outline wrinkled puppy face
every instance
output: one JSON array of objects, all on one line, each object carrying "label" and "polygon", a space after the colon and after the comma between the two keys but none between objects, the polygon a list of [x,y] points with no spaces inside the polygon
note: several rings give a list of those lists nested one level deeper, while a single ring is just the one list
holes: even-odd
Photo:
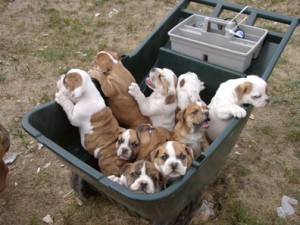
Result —
[{"label": "wrinkled puppy face", "polygon": [[259,108],[264,107],[269,103],[270,99],[270,98],[267,94],[267,84],[264,80],[257,76],[253,75],[249,75],[246,79],[248,80],[239,85],[235,88],[235,90],[238,100],[244,104],[252,104],[254,107]]},{"label": "wrinkled puppy face", "polygon": [[100,51],[96,56],[94,61],[95,65],[95,69],[101,73],[107,76],[123,76],[121,75],[125,73],[129,73],[129,72],[123,65],[118,54],[118,53],[107,51]]},{"label": "wrinkled puppy face", "polygon": [[172,93],[176,93],[175,89],[177,85],[177,78],[173,71],[169,69],[165,68],[161,69],[162,68],[152,68],[149,73],[149,77],[146,78],[146,83],[149,88],[164,96],[167,96]]},{"label": "wrinkled puppy face", "polygon": [[0,161],[2,160],[6,152],[9,150],[10,146],[10,138],[9,134],[5,128],[0,124]]},{"label": "wrinkled puppy face", "polygon": [[207,105],[203,102],[192,102],[194,103],[189,103],[185,109],[184,110],[180,110],[177,115],[177,120],[187,125],[189,128],[194,129],[205,129],[209,127],[209,114]]},{"label": "wrinkled puppy face", "polygon": [[116,144],[117,152],[117,154],[121,159],[126,160],[134,160],[136,157],[138,153],[139,149],[139,139],[135,130],[131,129],[127,129],[119,135],[118,140]]},{"label": "wrinkled puppy face", "polygon": [[167,180],[174,180],[186,174],[187,169],[191,166],[193,159],[193,153],[191,148],[176,141],[168,141],[155,150],[151,152],[151,160],[154,164],[157,169],[162,173],[163,177]]},{"label": "wrinkled puppy face", "polygon": [[122,169],[121,174],[126,177],[127,187],[134,191],[142,193],[151,194],[157,192],[161,190],[162,182],[161,176],[159,172],[154,166],[151,162],[142,160],[133,163],[129,163],[125,165]]}]

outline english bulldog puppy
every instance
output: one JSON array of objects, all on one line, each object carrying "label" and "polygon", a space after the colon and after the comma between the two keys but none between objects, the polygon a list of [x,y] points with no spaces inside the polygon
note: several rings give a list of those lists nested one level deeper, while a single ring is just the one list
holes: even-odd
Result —
[{"label": "english bulldog puppy", "polygon": [[261,108],[266,106],[269,102],[270,98],[267,94],[267,83],[261,78],[255,75],[249,75],[244,78],[231,79],[221,84],[216,92],[209,105],[210,125],[207,132],[208,136],[211,141],[215,140],[217,137],[225,128],[229,123],[232,118],[244,118],[247,114],[246,110],[241,106],[244,104],[250,104],[257,108]]},{"label": "english bulldog puppy", "polygon": [[149,88],[153,90],[150,96],[146,98],[144,94],[141,91],[139,87],[136,83],[132,83],[129,87],[129,93],[134,97],[138,104],[142,114],[150,118],[151,122],[154,127],[162,127],[172,131],[175,125],[175,113],[177,106],[177,96],[176,92],[177,78],[173,71],[169,69],[165,68],[154,68],[150,70],[149,76],[146,79],[146,83]]},{"label": "english bulldog puppy", "polygon": [[196,157],[208,147],[209,143],[206,136],[206,131],[209,126],[209,117],[208,108],[206,104],[202,101],[203,102],[194,102],[190,103],[183,109],[178,112],[176,118],[177,118],[177,122],[174,129],[173,134],[173,140],[178,141],[190,147],[193,151],[194,157]]},{"label": "english bulldog puppy", "polygon": [[116,145],[117,152],[117,156],[118,156],[122,159],[131,161],[131,162],[135,160],[139,152],[140,148],[140,141],[136,130],[134,129],[125,129],[119,136]]},{"label": "english bulldog puppy", "polygon": [[165,128],[157,127],[153,127],[152,125],[148,124],[142,124],[137,127],[137,134],[139,138],[140,142],[139,144],[140,149],[137,156],[137,160],[150,160],[150,153],[155,149],[166,142],[171,140],[171,132]]},{"label": "english bulldog puppy", "polygon": [[80,137],[82,146],[87,152],[95,157],[98,161],[99,166],[102,173],[107,176],[112,174],[119,175],[121,167],[129,161],[118,158],[116,151],[116,142],[120,133],[123,129],[119,125],[110,108],[106,106],[103,98],[93,83],[90,76],[85,71],[78,69],[72,69],[60,77],[62,78],[56,83],[59,89],[55,95],[55,99],[58,104],[61,105],[72,125],[79,128]]},{"label": "english bulldog puppy", "polygon": [[149,123],[150,122],[149,118],[143,115],[142,114],[137,103],[133,97],[128,93],[128,87],[132,82],[136,82],[132,74],[125,68],[120,59],[118,53],[107,51],[100,51],[96,56],[94,62],[95,66],[92,70],[88,71],[89,75],[99,81],[102,90],[104,94],[107,98],[108,105],[111,109],[120,126],[134,129],[139,124]]},{"label": "english bulldog puppy", "polygon": [[10,136],[7,130],[0,124],[0,192],[1,192],[5,189],[7,176],[9,170],[8,167],[3,160],[4,156],[8,151],[10,147]]},{"label": "english bulldog puppy", "polygon": [[119,177],[113,175],[108,177],[109,179],[122,185],[134,191],[139,193],[152,194],[157,192],[161,190],[163,186],[163,182],[161,174],[159,172],[151,162],[142,160],[140,160],[132,163],[128,163],[124,165],[121,171],[121,176]]},{"label": "english bulldog puppy", "polygon": [[169,141],[164,144],[158,147],[158,148],[151,152],[150,159],[154,164],[154,165],[160,172],[163,176],[166,184],[167,185],[171,183],[177,179],[185,175],[187,171],[191,166],[192,162],[194,158],[192,149],[189,147],[177,141]]},{"label": "english bulldog puppy", "polygon": [[190,72],[186,72],[188,73],[182,74],[178,77],[177,87],[176,87],[178,103],[178,108],[180,109],[184,109],[188,104],[192,102],[201,101],[200,92],[205,89],[204,82],[201,81],[198,77],[196,73]]}]

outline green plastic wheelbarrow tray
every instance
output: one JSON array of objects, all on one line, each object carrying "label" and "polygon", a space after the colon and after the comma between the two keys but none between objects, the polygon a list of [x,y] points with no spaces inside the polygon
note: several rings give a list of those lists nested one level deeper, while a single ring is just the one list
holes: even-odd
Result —
[{"label": "green plastic wheelbarrow tray", "polygon": [[[138,215],[158,223],[178,220],[180,213],[186,209],[203,187],[211,184],[215,181],[223,167],[230,152],[237,141],[247,121],[253,107],[245,106],[248,117],[241,119],[233,119],[228,126],[218,137],[203,154],[196,158],[185,176],[175,182],[165,190],[154,194],[140,194],[132,191],[108,179],[98,169],[96,160],[81,147],[78,129],[70,125],[64,111],[54,100],[37,107],[26,113],[22,119],[22,127],[39,142],[56,154],[72,170],[72,181],[73,189],[83,195],[87,195],[91,189],[102,194],[121,206]],[[177,24],[191,15],[198,13],[187,9],[190,3],[213,7],[212,14],[206,16],[218,17],[224,9],[239,13],[245,6],[212,0],[208,1],[202,0],[197,1],[181,0],[176,5],[166,17],[146,38],[134,52],[122,56],[122,61],[125,67],[134,75],[137,82],[147,96],[150,92],[144,81],[151,67],[166,67],[173,70],[178,75],[190,71],[197,73],[199,77],[205,84],[206,88],[201,94],[202,99],[208,104],[221,83],[229,79],[244,77],[248,74],[255,74],[267,81],[278,60],[299,22],[298,18],[265,11],[253,8],[247,8],[243,13],[247,15],[246,25],[254,25],[255,21],[260,18],[286,25],[288,30],[284,33],[269,30],[265,39],[259,55],[244,73],[238,72],[172,51],[168,33]]]}]

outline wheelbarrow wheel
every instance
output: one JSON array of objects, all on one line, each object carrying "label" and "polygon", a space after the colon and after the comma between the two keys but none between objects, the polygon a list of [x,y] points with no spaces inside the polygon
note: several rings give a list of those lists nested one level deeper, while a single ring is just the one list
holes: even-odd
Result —
[{"label": "wheelbarrow wheel", "polygon": [[71,174],[70,180],[71,186],[74,191],[78,193],[81,198],[86,199],[97,194],[98,193],[94,187],[93,187],[87,182],[83,179],[77,174],[73,172]]}]

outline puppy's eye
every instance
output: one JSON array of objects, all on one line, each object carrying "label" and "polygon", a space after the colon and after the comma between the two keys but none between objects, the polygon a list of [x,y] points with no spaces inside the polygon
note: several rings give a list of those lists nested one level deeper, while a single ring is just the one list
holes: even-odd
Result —
[{"label": "puppy's eye", "polygon": [[183,160],[186,158],[186,154],[185,156],[182,152],[179,156],[177,156],[178,159]]},{"label": "puppy's eye", "polygon": [[134,148],[135,148],[139,145],[136,143],[131,143],[131,147]]},{"label": "puppy's eye", "polygon": [[195,110],[191,113],[194,115],[198,113],[198,110]]},{"label": "puppy's eye", "polygon": [[162,156],[161,155],[161,159],[164,161],[166,161],[167,160],[169,156],[166,154]]},{"label": "puppy's eye", "polygon": [[124,143],[124,140],[122,138],[118,140],[118,144],[120,145],[120,144]]},{"label": "puppy's eye", "polygon": [[252,96],[253,99],[256,99],[261,98],[261,95],[255,95],[257,96]]},{"label": "puppy's eye", "polygon": [[151,127],[150,126],[147,130],[147,132],[151,135],[154,129]]},{"label": "puppy's eye", "polygon": [[131,172],[133,173],[130,173],[130,176],[133,178],[137,178],[138,176],[139,175],[135,172]]}]

